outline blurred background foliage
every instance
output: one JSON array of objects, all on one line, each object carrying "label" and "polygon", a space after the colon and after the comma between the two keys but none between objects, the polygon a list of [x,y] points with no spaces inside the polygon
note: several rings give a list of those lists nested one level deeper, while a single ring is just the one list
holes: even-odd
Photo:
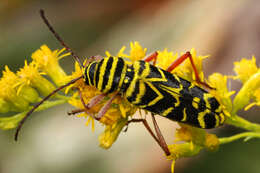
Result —
[{"label": "blurred background foliage", "polygon": [[[155,0],[96,0],[65,0],[61,1],[55,0],[0,0],[0,66],[1,72],[6,64],[14,71],[23,66],[25,58],[30,60],[31,53],[37,49],[43,44],[47,44],[53,50],[61,47],[43,23],[37,11],[42,8],[57,31],[70,46],[83,58],[98,54],[103,55],[106,50],[115,54],[123,45],[128,46],[130,41],[138,41],[151,52],[166,48],[175,52],[184,52],[194,47],[199,55],[212,55],[206,62],[205,67],[206,75],[216,71],[226,74],[232,75],[233,62],[244,57],[250,58],[255,54],[258,64],[260,55],[260,1],[256,0]],[[118,172],[122,173],[139,172],[155,173],[160,172],[170,172],[170,162],[166,161],[161,150],[140,124],[131,125],[126,133],[121,134],[118,141],[108,150],[101,149],[98,145],[98,136],[104,127],[96,126],[96,132],[92,132],[90,127],[86,127],[84,119],[66,116],[66,112],[73,108],[65,105],[42,112],[33,114],[32,118],[25,125],[18,143],[13,142],[14,131],[0,131],[0,172],[8,173],[37,172],[61,173],[80,172]],[[215,153],[204,152],[197,156],[192,158],[178,160],[175,171],[179,173],[192,172],[241,172],[254,173],[260,171],[260,140],[254,139],[246,143],[240,141],[220,147],[219,151]],[[174,129],[178,126],[174,122],[158,117],[159,124],[169,144],[174,142]],[[231,127],[225,127],[211,131],[221,136],[227,136],[240,131]],[[246,115],[242,112],[250,121],[260,122],[259,109],[252,109]],[[61,62],[69,74],[73,69],[73,63],[72,58],[65,58]],[[239,88],[239,83],[231,83],[233,89]]]}]

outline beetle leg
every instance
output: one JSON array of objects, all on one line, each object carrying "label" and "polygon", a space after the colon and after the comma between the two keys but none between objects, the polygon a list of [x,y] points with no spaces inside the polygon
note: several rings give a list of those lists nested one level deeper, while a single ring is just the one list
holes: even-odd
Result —
[{"label": "beetle leg", "polygon": [[69,115],[74,115],[80,113],[85,112],[85,109],[76,109],[74,110],[73,110],[69,112],[66,113]]},{"label": "beetle leg", "polygon": [[83,112],[87,112],[90,116],[97,120],[100,120],[95,117],[95,116],[88,112],[86,111],[88,110],[94,106],[102,101],[106,95],[107,94],[100,94],[94,97],[90,100],[88,104],[86,104],[83,98],[82,93],[78,88],[78,90],[80,98],[81,101],[85,109],[79,109],[73,110],[70,112],[68,112],[68,115],[72,115]]},{"label": "beetle leg", "polygon": [[84,64],[84,67],[86,67],[86,65],[94,61],[99,61],[103,59],[104,58],[100,55],[94,55],[96,56],[92,56],[89,58],[87,60]]},{"label": "beetle leg", "polygon": [[[86,109],[89,109],[102,101],[106,95],[107,94],[102,94],[98,95],[92,98],[89,102],[90,103],[84,104],[84,105]],[[84,102],[83,98],[82,101],[83,102]]]},{"label": "beetle leg", "polygon": [[171,154],[170,153],[167,146],[167,148],[161,144],[163,143],[161,142],[159,137],[156,136],[150,127],[148,123],[145,119],[132,119],[128,121],[126,125],[128,126],[130,123],[134,122],[134,123],[138,122],[142,122],[145,127],[150,134],[162,149],[165,153],[167,156]]},{"label": "beetle leg", "polygon": [[94,59],[94,61],[99,61],[103,59],[104,58],[100,55],[97,55],[90,57]]},{"label": "beetle leg", "polygon": [[87,112],[93,119],[94,117],[94,119],[99,121],[104,115],[107,111],[111,105],[113,100],[115,99],[118,94],[119,93],[114,94],[105,104],[100,110],[101,111],[99,111],[97,116],[93,115],[90,113],[88,113],[87,110],[99,103],[103,100],[106,95],[107,94],[101,94],[96,96],[92,98],[88,104],[85,104],[85,102],[80,91],[79,90],[80,96],[81,101],[85,108],[86,109],[77,109],[67,113],[69,114],[67,115],[72,115],[83,112]]},{"label": "beetle leg", "polygon": [[165,140],[156,121],[154,114],[152,112],[152,120],[154,125],[155,131],[159,140],[160,144],[160,145],[163,149],[165,153],[167,156],[170,155],[169,148],[168,150],[168,145],[167,145]]},{"label": "beetle leg", "polygon": [[156,136],[153,132],[148,123],[145,119],[132,119],[128,121],[126,125],[128,126],[131,122],[132,123],[142,122],[145,127],[151,135],[160,146],[160,143]]},{"label": "beetle leg", "polygon": [[153,65],[155,65],[157,60],[158,54],[158,52],[156,51],[150,55],[149,56],[144,58],[143,61],[149,62],[153,60]]},{"label": "beetle leg", "polygon": [[89,101],[90,102],[86,104],[83,98],[82,93],[78,88],[79,95],[82,103],[86,110],[90,109],[91,108],[102,101],[106,95],[107,94],[102,94],[104,93],[95,96]]},{"label": "beetle leg", "polygon": [[111,106],[112,102],[116,97],[117,95],[118,97],[118,93],[115,93],[105,104],[100,110],[101,111],[99,111],[97,116],[94,117],[98,120],[100,120],[102,118],[109,108]]},{"label": "beetle leg", "polygon": [[188,57],[190,61],[195,74],[196,80],[196,82],[210,89],[214,89],[211,87],[206,83],[201,81],[200,76],[199,78],[198,70],[197,70],[193,60],[192,56],[190,52],[186,52],[186,53],[175,60],[167,69],[168,72],[170,72],[176,68],[178,66],[185,60],[186,60]]}]

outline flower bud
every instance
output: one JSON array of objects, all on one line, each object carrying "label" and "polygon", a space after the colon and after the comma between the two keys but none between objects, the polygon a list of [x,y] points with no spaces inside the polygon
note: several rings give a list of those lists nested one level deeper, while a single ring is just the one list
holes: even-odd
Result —
[{"label": "flower bud", "polygon": [[2,98],[0,98],[0,113],[5,113],[9,111],[10,111],[10,107],[11,105],[6,101]]}]

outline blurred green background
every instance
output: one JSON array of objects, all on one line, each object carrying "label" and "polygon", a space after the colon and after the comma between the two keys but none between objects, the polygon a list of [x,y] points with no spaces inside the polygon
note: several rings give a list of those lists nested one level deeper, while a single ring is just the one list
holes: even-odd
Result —
[{"label": "blurred green background", "polygon": [[[0,0],[0,66],[1,72],[6,64],[14,71],[22,67],[26,58],[30,61],[31,54],[43,44],[47,44],[53,50],[61,47],[42,21],[38,12],[40,8],[45,9],[46,14],[56,30],[63,38],[82,58],[98,54],[103,55],[106,50],[115,53],[124,45],[128,46],[130,41],[139,41],[141,45],[148,48],[148,53],[166,48],[175,52],[184,52],[194,47],[200,55],[211,55],[210,59],[205,62],[205,73],[209,74],[216,71],[226,74],[232,75],[233,62],[244,57],[250,58],[255,55],[259,63],[260,51],[260,1],[256,0],[156,0],[96,0],[65,0],[61,1],[55,0]],[[170,172],[170,162],[165,159],[161,150],[145,130],[141,124],[130,125],[127,133],[123,133],[119,136],[119,140],[108,151],[98,147],[98,136],[104,128],[97,125],[95,132],[91,132],[91,127],[86,127],[84,118],[69,117],[66,113],[72,109],[69,105],[61,106],[39,113],[34,113],[30,120],[24,125],[18,144],[13,141],[14,131],[0,131],[0,172],[7,173],[25,172],[30,173],[40,173],[47,172],[51,173],[98,172],[124,173],[141,172],[149,173]],[[260,172],[260,141],[253,139],[246,143],[240,141],[222,146],[217,153],[203,152],[196,157],[177,160],[176,167],[176,173],[195,172],[223,172],[242,172],[253,173]],[[173,142],[176,123],[158,117],[159,124],[169,144]],[[240,131],[231,127],[224,127],[211,131],[221,136],[229,136]],[[247,119],[260,123],[259,109],[252,109],[246,113],[241,112]],[[69,74],[73,68],[73,59],[68,57],[60,61]],[[240,88],[240,83],[232,83],[232,89]]]}]

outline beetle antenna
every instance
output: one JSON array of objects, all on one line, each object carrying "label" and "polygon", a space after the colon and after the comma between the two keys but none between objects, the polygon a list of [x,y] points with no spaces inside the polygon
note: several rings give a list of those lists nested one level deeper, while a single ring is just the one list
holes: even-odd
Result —
[{"label": "beetle antenna", "polygon": [[47,100],[53,95],[64,88],[74,83],[80,79],[83,78],[83,75],[79,77],[72,80],[66,84],[63,85],[53,91],[48,95],[45,97],[39,102],[35,105],[34,106],[30,111],[26,113],[25,117],[21,120],[16,130],[15,137],[15,141],[19,140],[18,139],[18,136],[21,129],[23,125],[29,116],[43,103]]},{"label": "beetle antenna", "polygon": [[71,48],[67,45],[66,44],[54,29],[51,24],[50,24],[48,20],[45,16],[45,13],[43,9],[40,9],[40,14],[44,22],[52,33],[53,33],[56,38],[61,44],[61,45],[65,47],[66,50],[70,52],[74,59],[74,60],[78,62],[83,69],[83,65],[80,60],[79,56],[76,55]]}]

